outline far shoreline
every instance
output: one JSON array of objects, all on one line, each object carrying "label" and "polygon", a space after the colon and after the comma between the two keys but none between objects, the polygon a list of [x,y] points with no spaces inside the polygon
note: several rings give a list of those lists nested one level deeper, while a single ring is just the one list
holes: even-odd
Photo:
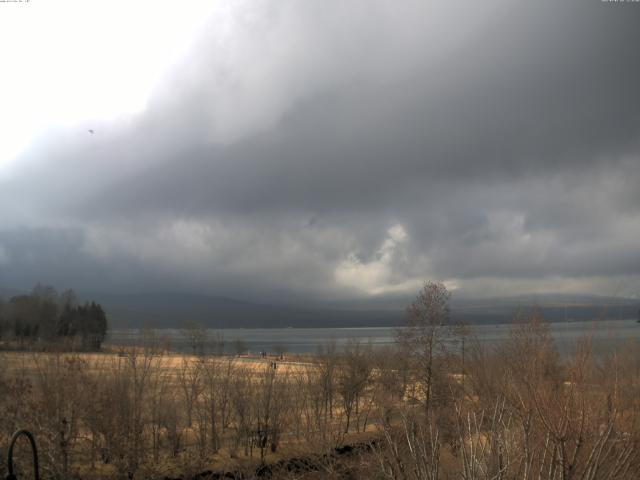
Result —
[{"label": "far shoreline", "polygon": [[[263,351],[270,352],[278,350],[296,354],[313,354],[333,343],[339,349],[351,341],[357,341],[363,344],[370,344],[375,348],[389,348],[394,346],[396,333],[402,327],[392,326],[363,327],[249,328],[206,328],[207,335],[220,334],[224,339],[224,354],[233,353],[233,343],[239,341],[243,342],[248,351],[255,354]],[[600,351],[611,350],[633,338],[640,340],[640,326],[635,319],[589,320],[575,320],[563,322],[548,322],[553,337],[559,350],[564,351],[570,350],[577,340],[589,334],[593,337],[594,345]],[[183,335],[184,330],[177,328],[116,328],[110,330],[105,341],[105,347],[111,348],[118,345],[139,345],[145,332],[152,331],[155,337],[171,343],[171,350],[178,352],[189,352],[187,342]],[[507,339],[512,325],[518,323],[513,321],[488,324],[479,324],[465,325],[482,343],[497,344]]]}]

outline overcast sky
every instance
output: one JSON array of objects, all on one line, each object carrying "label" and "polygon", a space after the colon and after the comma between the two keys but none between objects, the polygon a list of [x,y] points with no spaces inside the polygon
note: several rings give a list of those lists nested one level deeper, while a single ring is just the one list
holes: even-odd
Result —
[{"label": "overcast sky", "polygon": [[591,0],[480,1],[378,0],[278,0],[90,2],[36,1],[0,5],[0,287],[25,289],[38,282],[82,290],[111,292],[182,291],[275,302],[322,301],[414,294],[424,280],[440,280],[462,295],[481,296],[560,292],[634,296],[640,293],[640,3]]}]

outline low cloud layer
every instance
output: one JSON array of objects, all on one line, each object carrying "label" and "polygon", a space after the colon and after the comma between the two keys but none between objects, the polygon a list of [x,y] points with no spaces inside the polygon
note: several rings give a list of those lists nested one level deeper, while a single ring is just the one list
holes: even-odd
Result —
[{"label": "low cloud layer", "polygon": [[640,64],[636,51],[640,41],[640,6],[596,1],[474,2],[469,3],[366,1],[320,2],[228,1],[211,14],[192,49],[155,88],[145,110],[138,114],[74,129],[57,127],[45,132],[0,174],[0,286],[24,288],[38,281],[97,291],[182,290],[272,301],[331,300],[414,293],[424,279],[439,279],[465,295],[500,295],[551,291],[632,295],[640,294]]}]

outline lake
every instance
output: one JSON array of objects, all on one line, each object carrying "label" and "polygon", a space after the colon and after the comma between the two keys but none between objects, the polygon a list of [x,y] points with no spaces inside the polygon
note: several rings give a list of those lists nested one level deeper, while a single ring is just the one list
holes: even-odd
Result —
[{"label": "lake", "polygon": [[[217,332],[222,334],[225,342],[225,352],[234,353],[234,343],[238,340],[242,341],[252,354],[262,351],[273,352],[280,346],[289,353],[316,353],[319,347],[334,342],[339,348],[351,340],[357,340],[361,342],[370,343],[375,347],[384,347],[394,343],[396,327],[373,327],[371,328],[323,328],[231,329],[208,330],[209,337],[213,338]],[[625,320],[583,321],[550,323],[550,328],[558,349],[562,353],[569,352],[580,338],[586,335],[591,335],[595,352],[608,352],[623,345],[630,339],[640,339],[640,324],[633,319]],[[472,325],[471,330],[481,342],[491,345],[497,344],[507,339],[512,325],[506,324]],[[109,345],[133,345],[139,343],[142,337],[141,331],[137,329],[117,329],[110,332],[105,343]],[[169,339],[172,349],[179,351],[189,351],[188,342],[180,329],[157,329],[156,335]]]}]

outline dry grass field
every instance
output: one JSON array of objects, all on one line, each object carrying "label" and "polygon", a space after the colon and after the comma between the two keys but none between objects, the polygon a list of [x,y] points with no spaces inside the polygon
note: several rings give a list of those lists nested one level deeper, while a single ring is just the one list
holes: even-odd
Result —
[{"label": "dry grass field", "polygon": [[51,477],[65,478],[70,475],[112,478],[128,475],[132,469],[144,476],[178,475],[192,469],[229,469],[258,462],[273,462],[289,456],[330,449],[345,442],[361,441],[373,427],[372,367],[367,367],[350,381],[361,384],[349,386],[347,377],[343,382],[343,398],[337,390],[338,356],[331,354],[322,361],[279,360],[275,358],[223,357],[204,357],[137,349],[106,353],[63,353],[5,352],[0,354],[5,402],[14,411],[3,427],[4,441],[13,429],[24,427],[34,430],[42,449],[47,452],[42,465]]},{"label": "dry grass field", "polygon": [[[567,358],[557,355],[547,326],[535,318],[531,322],[514,325],[506,343],[490,347],[467,337],[465,356],[437,349],[437,329],[419,341],[433,340],[433,350],[416,350],[407,342],[400,342],[394,350],[378,351],[352,342],[340,353],[329,347],[314,357],[280,359],[253,357],[183,355],[144,348],[95,353],[0,352],[3,415],[0,419],[0,447],[4,452],[9,435],[18,428],[28,428],[37,435],[44,478],[140,479],[193,478],[200,472],[245,472],[245,479],[258,474],[260,465],[291,465],[291,459],[304,459],[309,471],[269,470],[273,477],[297,478],[482,479],[632,479],[640,469],[640,349],[635,343],[604,356],[595,356],[586,337]],[[338,446],[364,443],[371,446],[345,461],[332,454]]]}]

